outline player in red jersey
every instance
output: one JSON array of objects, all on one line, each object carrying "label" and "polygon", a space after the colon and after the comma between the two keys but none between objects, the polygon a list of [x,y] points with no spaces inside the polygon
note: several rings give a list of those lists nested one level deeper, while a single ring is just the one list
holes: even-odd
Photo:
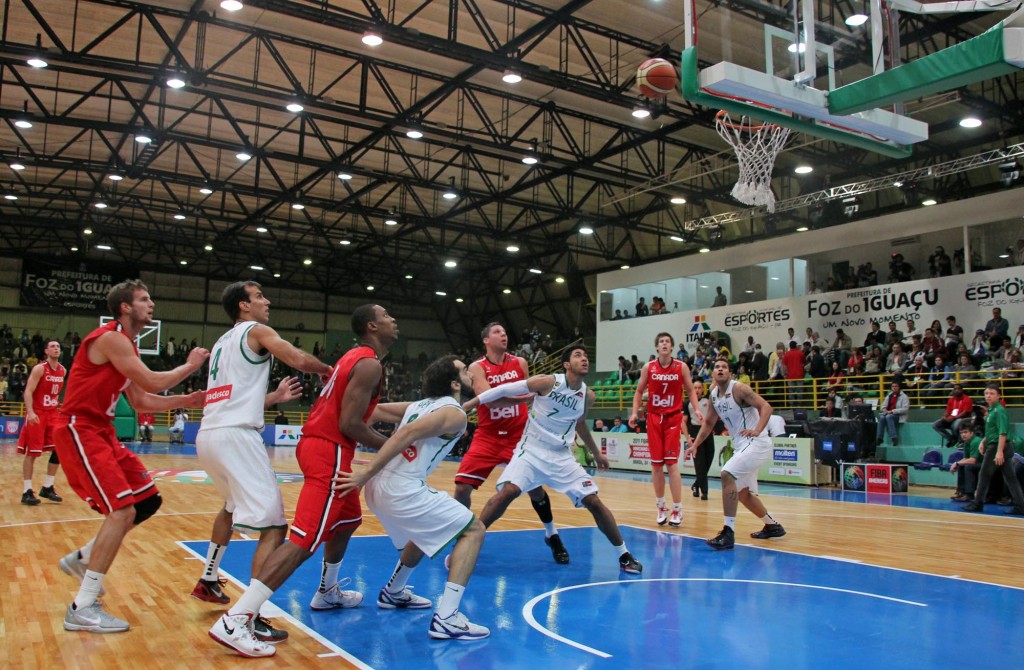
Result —
[{"label": "player in red jersey", "polygon": [[363,598],[359,592],[341,590],[338,573],[349,540],[361,523],[361,508],[358,496],[341,496],[332,490],[332,479],[336,472],[351,472],[356,443],[378,450],[388,439],[370,426],[371,420],[400,421],[409,403],[395,403],[377,408],[383,382],[381,360],[398,338],[397,321],[381,306],[369,304],[357,308],[352,314],[352,328],[361,344],[347,352],[336,364],[311,411],[296,450],[296,457],[304,477],[288,542],[275,549],[266,560],[242,596],[209,630],[210,638],[246,657],[273,656],[276,648],[257,639],[253,627],[260,608],[294,571],[325,542],[321,584],[310,606],[317,610],[358,606]]},{"label": "player in red jersey", "polygon": [[82,341],[69,376],[65,396],[54,431],[55,444],[71,488],[105,518],[96,536],[85,546],[60,559],[60,569],[82,581],[74,602],[66,610],[64,629],[104,633],[128,631],[130,624],[105,612],[96,598],[103,593],[103,580],[128,532],[157,512],[162,500],[142,461],[118,441],[112,420],[122,390],[136,411],[164,411],[183,406],[202,407],[203,390],[187,395],[155,395],[180,383],[201,367],[209,353],[203,348],[193,348],[184,364],[168,372],[152,372],[141,360],[134,340],[145,325],[151,323],[154,304],[144,283],[134,279],[112,286],[106,300],[115,319],[93,331]]},{"label": "player in red jersey", "polygon": [[53,427],[57,414],[60,393],[64,385],[66,370],[59,362],[61,351],[60,343],[55,340],[49,340],[45,349],[45,360],[35,365],[30,373],[24,390],[25,422],[19,437],[17,453],[24,454],[23,468],[24,490],[20,503],[28,505],[39,505],[41,501],[33,494],[32,481],[35,460],[44,452],[51,452],[44,485],[40,490],[39,496],[55,502],[62,502],[62,498],[54,490],[54,477],[58,469],[59,459],[54,450]]},{"label": "player in red jersey", "polygon": [[[702,418],[688,365],[673,357],[674,339],[667,331],[656,334],[655,343],[657,357],[643,366],[633,400],[630,427],[635,428],[644,391],[648,391],[647,414],[647,430],[652,472],[652,480],[657,501],[657,524],[663,526],[666,522],[677,528],[682,522],[682,487],[678,464],[682,435],[682,407],[684,390],[696,417]],[[671,516],[668,511],[664,497],[665,487],[664,469],[668,472],[670,492],[673,500]]]},{"label": "player in red jersey", "polygon": [[[507,464],[512,457],[514,449],[521,437],[528,415],[528,402],[532,396],[528,395],[502,399],[478,408],[478,424],[470,446],[463,458],[455,479],[455,499],[470,509],[472,492],[484,482],[496,466]],[[508,354],[508,337],[502,325],[493,321],[484,327],[481,334],[486,354],[468,367],[472,376],[475,396],[493,387],[530,378],[526,359]],[[569,563],[570,557],[555,527],[549,497],[541,486],[528,493],[535,510],[545,529],[545,541],[551,549],[555,562],[562,564]]]}]

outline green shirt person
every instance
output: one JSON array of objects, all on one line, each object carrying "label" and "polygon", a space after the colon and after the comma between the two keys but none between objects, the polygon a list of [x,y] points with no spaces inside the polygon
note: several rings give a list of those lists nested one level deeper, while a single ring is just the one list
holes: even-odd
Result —
[{"label": "green shirt person", "polygon": [[983,511],[985,501],[992,478],[996,472],[1000,472],[1013,501],[1013,507],[1005,513],[1010,514],[1024,515],[1024,494],[1013,470],[1012,462],[1013,452],[1007,448],[1009,429],[1009,418],[1001,402],[999,384],[992,383],[985,388],[985,399],[988,406],[988,414],[985,425],[985,435],[980,448],[984,457],[979,476],[979,481],[974,500],[962,508],[966,511],[975,512]]}]

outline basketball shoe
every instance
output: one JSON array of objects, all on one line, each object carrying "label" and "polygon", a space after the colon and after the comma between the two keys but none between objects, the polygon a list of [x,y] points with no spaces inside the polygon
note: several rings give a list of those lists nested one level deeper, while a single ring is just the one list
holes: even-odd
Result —
[{"label": "basketball shoe", "polygon": [[641,574],[643,569],[642,564],[638,561],[628,552],[626,552],[619,557],[619,564],[622,571],[632,574]]},{"label": "basketball shoe", "polygon": [[44,487],[40,489],[39,496],[40,498],[44,498],[57,503],[63,502],[63,498],[56,493],[53,485],[48,487]]},{"label": "basketball shoe", "polygon": [[42,502],[35,495],[32,489],[27,489],[23,494],[21,498],[21,504],[32,506],[38,505]]},{"label": "basketball shoe", "polygon": [[721,532],[714,538],[706,540],[706,543],[717,550],[723,550],[732,549],[735,543],[734,534],[734,530],[728,526],[724,526]]},{"label": "basketball shoe", "polygon": [[253,634],[257,640],[270,644],[274,644],[287,640],[289,636],[287,631],[274,628],[268,619],[258,614],[253,621]]},{"label": "basketball shoe", "polygon": [[254,635],[253,628],[255,615],[250,613],[246,614],[230,615],[225,613],[213,626],[209,631],[209,636],[222,645],[230,648],[243,657],[254,658],[271,656],[277,652],[274,647],[259,640]]},{"label": "basketball shoe", "polygon": [[669,511],[667,506],[658,506],[657,510],[658,510],[657,514],[656,521],[659,526],[665,525],[668,520],[669,515]]},{"label": "basketball shoe", "polygon": [[362,594],[355,591],[343,590],[341,587],[350,583],[350,579],[346,578],[332,586],[325,591],[318,590],[315,594],[311,602],[311,608],[318,611],[340,608],[353,608],[359,606],[363,598]]},{"label": "basketball shoe", "polygon": [[469,622],[462,612],[457,611],[443,620],[435,611],[429,629],[429,637],[437,639],[479,640],[489,636],[489,629],[485,627]]},{"label": "basketball shoe", "polygon": [[424,609],[432,606],[432,601],[426,598],[413,594],[409,587],[404,588],[400,593],[389,593],[386,587],[380,590],[377,601],[378,607],[384,609]]},{"label": "basketball shoe", "polygon": [[761,531],[752,532],[750,536],[755,539],[765,539],[781,537],[787,534],[782,525],[777,523],[766,524]]},{"label": "basketball shoe", "polygon": [[230,602],[230,598],[223,592],[223,587],[226,583],[226,580],[208,580],[200,579],[191,593],[191,596],[197,600],[219,604],[226,604]]},{"label": "basketball shoe", "polygon": [[561,539],[559,534],[555,534],[545,538],[545,542],[550,548],[555,562],[561,564],[568,564],[570,561],[570,556]]},{"label": "basketball shoe", "polygon": [[673,509],[671,513],[668,520],[669,525],[673,527],[678,527],[681,525],[683,514],[681,510],[677,510]]},{"label": "basketball shoe", "polygon": [[[84,578],[87,567],[80,559],[78,550],[74,550],[69,554],[61,558],[59,562],[59,567],[64,573],[77,579],[80,584]],[[100,590],[98,595],[101,596],[105,595],[105,588],[101,585]]]},{"label": "basketball shoe", "polygon": [[130,626],[128,622],[117,618],[104,611],[99,601],[95,601],[90,605],[76,609],[73,603],[67,608],[63,626],[66,631],[86,631],[96,633],[108,633],[125,632],[129,630]]}]

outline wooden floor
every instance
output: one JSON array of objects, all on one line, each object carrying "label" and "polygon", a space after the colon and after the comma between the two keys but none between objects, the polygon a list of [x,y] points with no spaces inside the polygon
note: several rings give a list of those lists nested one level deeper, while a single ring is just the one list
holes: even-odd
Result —
[{"label": "wooden floor", "polygon": [[[106,635],[64,632],[62,617],[78,586],[56,566],[60,556],[83,544],[96,532],[101,520],[67,486],[60,474],[56,485],[66,502],[29,507],[20,504],[22,458],[14,454],[13,443],[0,444],[0,480],[5,483],[0,509],[0,543],[3,559],[3,578],[0,582],[0,635],[3,647],[0,668],[180,668],[346,666],[340,658],[320,659],[324,647],[297,630],[274,658],[257,661],[237,658],[208,639],[206,631],[220,613],[217,607],[188,597],[202,567],[174,542],[207,539],[218,504],[213,486],[164,480],[159,484],[165,501],[160,513],[130,534],[106,581],[105,608],[133,624],[130,633]],[[769,510],[786,526],[789,534],[771,545],[778,550],[853,559],[873,564],[1024,588],[1024,571],[1017,569],[1024,551],[1024,519],[816,500],[799,497],[764,495]],[[598,477],[602,497],[621,523],[655,529],[651,484]],[[700,537],[715,535],[723,523],[718,490],[705,502],[691,498],[687,488],[684,503],[685,519],[679,533]],[[495,528],[537,528],[539,524],[525,497],[517,502]],[[594,524],[588,512],[574,509],[563,496],[552,496],[558,525],[589,526]],[[199,467],[193,457],[149,455],[142,458],[151,470],[191,470]],[[431,483],[437,488],[451,491],[455,464],[443,463]],[[736,526],[739,542],[761,524],[742,509]],[[283,484],[285,507],[290,517],[301,485]],[[278,472],[300,472],[293,458],[278,456],[273,463]],[[364,523],[359,533],[380,534],[382,528],[364,507]],[[473,499],[478,512],[494,488],[487,484]],[[923,489],[910,492],[915,495],[949,496],[949,491]],[[40,461],[36,471],[37,490],[45,467]]]}]

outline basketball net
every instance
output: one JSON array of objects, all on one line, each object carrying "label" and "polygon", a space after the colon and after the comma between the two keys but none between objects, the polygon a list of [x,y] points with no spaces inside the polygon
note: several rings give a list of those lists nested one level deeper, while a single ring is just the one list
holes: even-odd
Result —
[{"label": "basketball net", "polygon": [[738,122],[733,121],[726,110],[721,110],[716,115],[716,129],[719,134],[736,152],[739,169],[739,177],[731,192],[732,196],[742,203],[755,206],[765,206],[770,213],[775,211],[775,198],[771,188],[771,176],[775,159],[788,140],[791,130],[774,124],[759,123],[743,115]]}]

